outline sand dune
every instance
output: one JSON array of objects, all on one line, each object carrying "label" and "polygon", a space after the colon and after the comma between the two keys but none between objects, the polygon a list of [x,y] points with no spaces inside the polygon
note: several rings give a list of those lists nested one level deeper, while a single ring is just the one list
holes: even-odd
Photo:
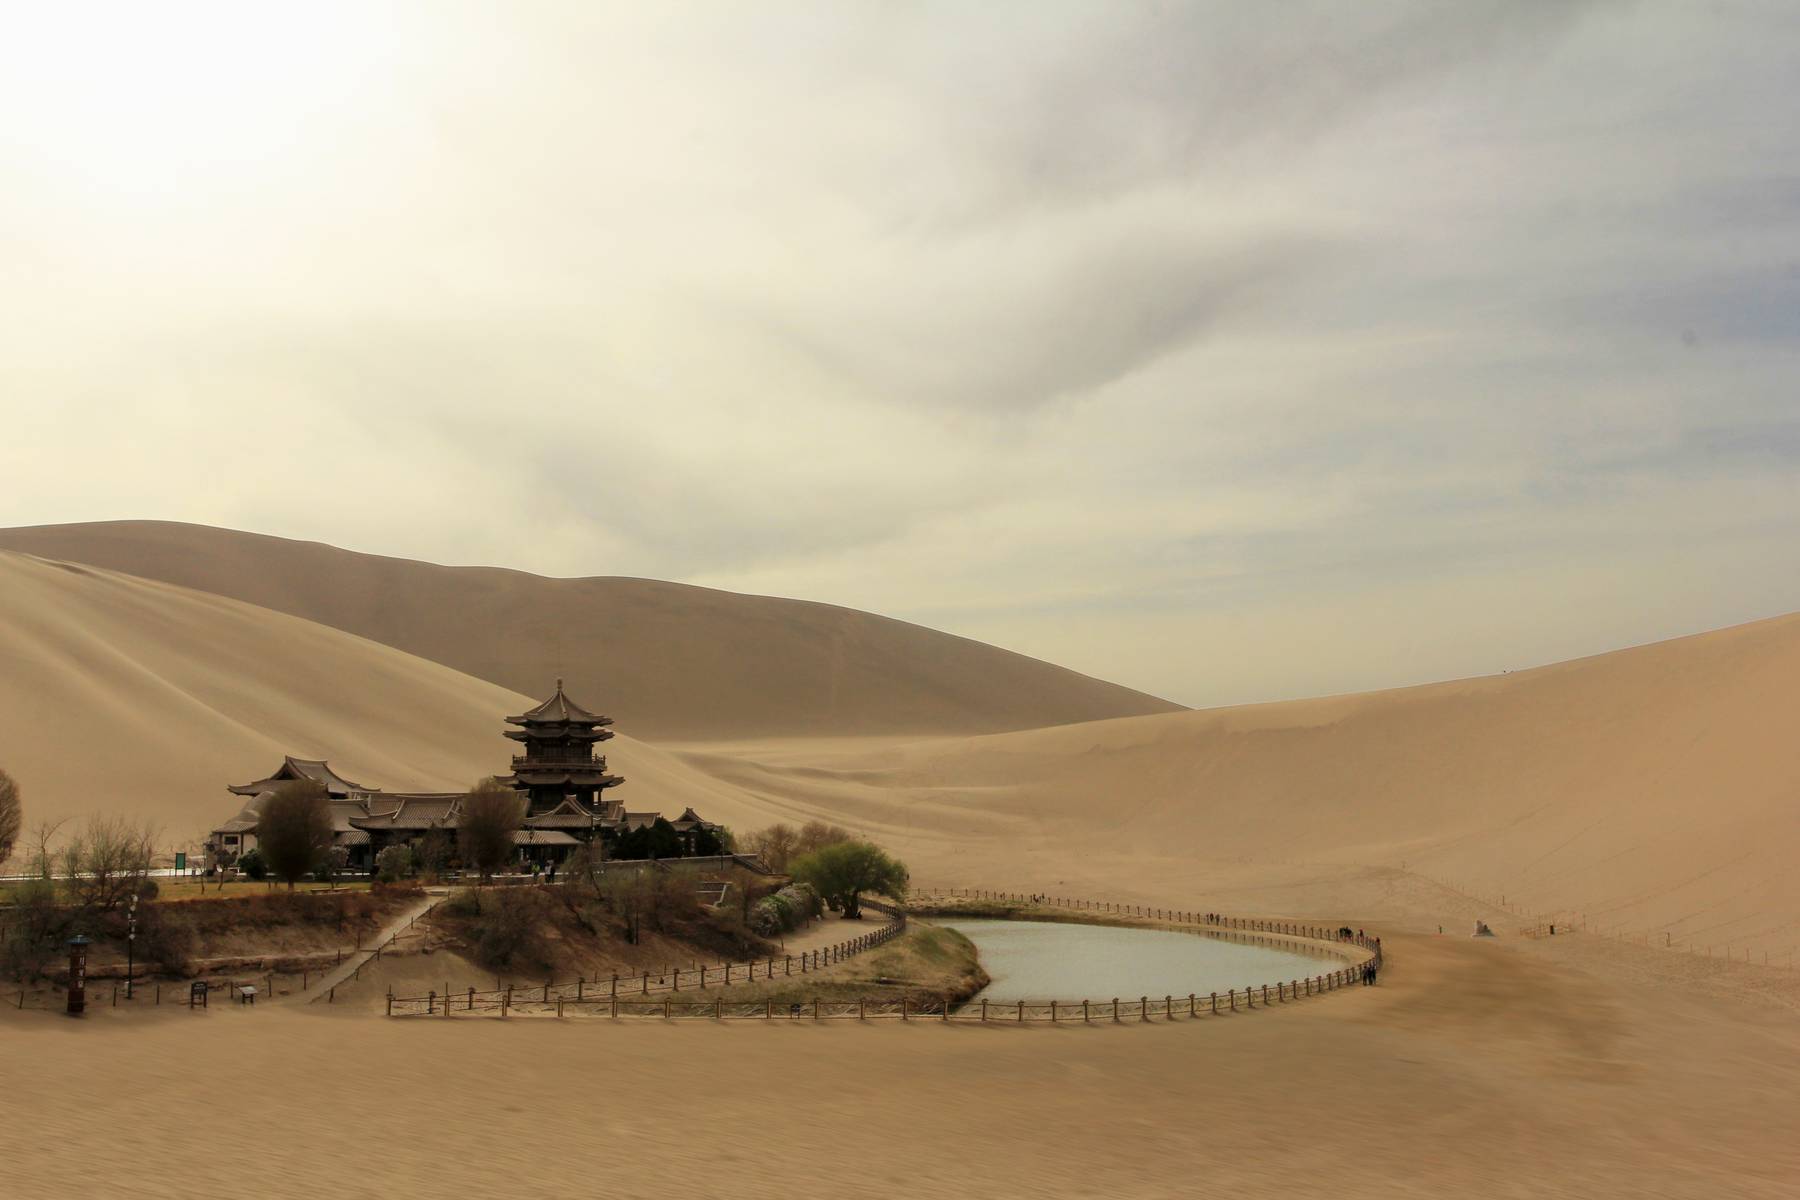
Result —
[{"label": "sand dune", "polygon": [[559,675],[600,681],[610,711],[629,731],[650,738],[710,738],[779,735],[991,732],[1174,710],[1179,706],[992,646],[867,613],[827,605],[628,578],[553,579],[494,568],[447,567],[214,528],[161,522],[112,522],[0,530],[0,548],[89,564],[224,595],[354,633],[517,691],[530,691]]},{"label": "sand dune", "polygon": [[[898,1195],[1178,1195],[1204,1181],[1245,1195],[1288,1194],[1330,1177],[1343,1195],[1788,1196],[1795,1174],[1795,974],[1578,937],[1477,941],[1420,934],[1442,920],[1507,916],[1424,877],[1454,877],[1539,907],[1584,907],[1592,920],[1779,953],[1794,940],[1796,817],[1800,618],[1787,618],[1507,676],[1368,695],[971,736],[757,739],[651,747],[622,736],[610,745],[635,805],[689,804],[739,827],[823,815],[874,831],[906,853],[919,878],[1358,922],[1388,937],[1384,986],[1197,1023],[1039,1029],[688,1024],[531,1021],[393,1023],[257,1008],[94,1010],[85,1023],[0,1005],[0,1047],[36,1079],[108,1080],[106,1087],[0,1089],[0,1127],[20,1131],[0,1185],[22,1194],[108,1186],[127,1176],[148,1196],[304,1177],[320,1195],[591,1185],[590,1158],[544,1151],[541,1106],[528,1101],[446,1107],[352,1171],[317,1177],[316,1148],[393,1115],[393,1095],[535,1095],[596,1074],[657,1080],[645,1098],[601,1107],[614,1184],[641,1191],[691,1177],[697,1194],[792,1195],[837,1169]],[[0,552],[0,759],[24,781],[33,814],[115,807],[198,829],[229,805],[221,785],[264,769],[284,750],[325,756],[368,783],[459,786],[508,752],[496,721],[525,697],[393,648],[249,604],[113,572]],[[816,1105],[761,1105],[757,1138],[719,1141],[707,1165],[671,1177],[669,1163],[692,1150],[691,1111],[723,1079],[756,1079],[760,1094],[823,1097]],[[219,1075],[191,1069],[200,1060],[279,1088],[282,1104],[219,1106]],[[344,1071],[385,1080],[385,1090],[345,1093]]]},{"label": "sand dune", "polygon": [[[28,820],[106,810],[144,816],[160,823],[171,846],[230,815],[236,802],[223,788],[267,773],[285,753],[328,758],[348,777],[374,786],[453,789],[505,768],[512,746],[501,735],[503,717],[530,705],[525,696],[337,630],[235,601],[112,572],[0,551],[0,761],[25,788]],[[679,811],[686,803],[739,828],[757,820],[734,790],[625,735],[607,743],[613,767],[629,779],[622,793],[634,808]],[[580,697],[582,680],[575,676],[569,686]]]},{"label": "sand dune", "polygon": [[1219,863],[1288,864],[1380,868],[1338,898],[1367,912],[1400,869],[1455,884],[1478,896],[1671,944],[1785,961],[1800,935],[1800,743],[1800,615],[1507,675],[1363,695],[1136,718],[975,738],[839,742],[820,740],[684,748],[691,765],[759,793],[769,806],[801,816],[828,812],[908,846],[918,863],[948,879],[1006,869],[1022,886],[1085,875],[1103,858],[1134,878],[1158,861],[1167,880],[1225,870]]}]

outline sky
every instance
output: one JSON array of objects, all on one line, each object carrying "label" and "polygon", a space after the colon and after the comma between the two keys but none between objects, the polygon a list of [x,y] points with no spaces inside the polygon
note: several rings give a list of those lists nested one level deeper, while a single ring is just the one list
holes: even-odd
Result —
[{"label": "sky", "polygon": [[440,562],[505,565],[552,575],[634,575],[846,604],[990,641],[1196,706],[1342,692],[1507,670],[1800,609],[1800,5],[1773,3],[853,3],[169,3],[0,6],[0,526],[145,517],[201,522]]}]

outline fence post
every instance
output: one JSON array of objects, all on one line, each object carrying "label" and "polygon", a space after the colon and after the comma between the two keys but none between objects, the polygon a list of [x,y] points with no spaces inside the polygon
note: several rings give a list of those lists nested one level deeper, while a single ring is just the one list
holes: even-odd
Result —
[{"label": "fence post", "polygon": [[642,989],[641,994],[646,995],[648,994],[648,974],[647,970],[643,973],[642,980]]},{"label": "fence post", "polygon": [[1190,1018],[1197,1016],[1196,1007],[1196,998],[1195,994],[1190,994],[1188,998],[1189,1000],[1189,1012]]},{"label": "fence post", "polygon": [[435,990],[428,992],[428,1015],[435,1015]]},{"label": "fence post", "polygon": [[816,996],[813,1005],[813,1018],[815,1022],[821,1020],[820,1011],[820,1001]]},{"label": "fence post", "polygon": [[1053,999],[1050,1003],[1051,1014],[1050,1018],[1053,1025],[1057,1022],[1058,1018],[1057,1011],[1057,1002]]},{"label": "fence post", "polygon": [[672,1016],[672,996],[665,996],[663,1008],[664,1008],[664,1019],[669,1020]]},{"label": "fence post", "polygon": [[564,998],[559,994],[556,999],[556,1015],[559,1020],[563,1018],[564,1014]]},{"label": "fence post", "polygon": [[988,1001],[984,998],[981,1002],[981,1020],[984,1024],[988,1018]]},{"label": "fence post", "polygon": [[1140,996],[1140,1019],[1144,1022],[1148,1022],[1150,1018],[1148,1009],[1147,996]]},{"label": "fence post", "polygon": [[468,990],[468,1010],[473,1012],[475,993],[475,989],[471,986]]},{"label": "fence post", "polygon": [[1017,1014],[1016,1019],[1017,1023],[1022,1023],[1024,1019],[1024,1012],[1025,1002],[1021,1000],[1017,1002]]},{"label": "fence post", "polygon": [[386,999],[386,1015],[390,1017],[392,1016],[393,1004],[393,997],[390,992]]},{"label": "fence post", "polygon": [[1116,996],[1112,1001],[1113,1015],[1113,1019],[1115,1023],[1119,1023],[1121,1019],[1120,1012],[1120,1004],[1119,1000]]},{"label": "fence post", "polygon": [[1210,997],[1211,1005],[1211,1012],[1216,1015],[1218,1011],[1217,996],[1216,991],[1212,992]]}]

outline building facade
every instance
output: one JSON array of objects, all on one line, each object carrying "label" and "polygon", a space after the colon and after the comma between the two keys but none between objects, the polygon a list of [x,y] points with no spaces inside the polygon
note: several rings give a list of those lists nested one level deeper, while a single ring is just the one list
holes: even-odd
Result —
[{"label": "building facade", "polygon": [[[677,857],[719,853],[721,828],[688,809],[671,821],[654,812],[628,812],[621,801],[606,796],[625,779],[609,773],[597,746],[612,737],[611,718],[587,711],[567,697],[560,678],[553,696],[524,714],[506,717],[505,737],[520,745],[521,753],[511,756],[511,772],[494,778],[520,792],[524,811],[515,839],[521,864],[560,862],[582,844],[597,844],[608,858]],[[286,757],[272,774],[249,783],[229,786],[227,791],[246,800],[238,814],[212,831],[206,846],[208,867],[231,869],[254,848],[262,806],[282,785],[307,780],[323,788],[334,830],[334,846],[342,850],[349,871],[370,871],[379,852],[391,845],[411,845],[441,835],[453,846],[465,793],[393,792],[359,784],[338,775],[327,761]]]}]

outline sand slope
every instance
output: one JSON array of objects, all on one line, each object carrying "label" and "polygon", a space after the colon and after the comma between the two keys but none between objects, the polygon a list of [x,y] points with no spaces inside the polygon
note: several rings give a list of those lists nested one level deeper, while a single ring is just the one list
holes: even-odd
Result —
[{"label": "sand slope", "polygon": [[[111,572],[0,551],[0,761],[25,788],[28,821],[106,809],[149,817],[162,825],[170,846],[230,816],[239,802],[224,787],[261,776],[278,764],[283,753],[327,758],[348,777],[375,786],[452,790],[504,769],[513,745],[501,737],[504,716],[530,705],[527,697],[343,632],[239,602]],[[620,793],[634,809],[679,811],[686,803],[727,824],[757,823],[733,790],[626,736],[608,742],[612,766],[629,779]],[[581,699],[581,679],[570,678],[570,689]]]},{"label": "sand slope", "polygon": [[990,732],[1173,710],[1179,706],[1018,654],[888,618],[827,605],[627,578],[552,579],[495,568],[446,567],[207,527],[159,522],[113,522],[0,530],[0,548],[95,565],[231,597],[352,632],[521,692],[542,691],[557,675],[603,681],[604,702],[623,727],[640,736],[705,738],[814,734]]},{"label": "sand slope", "polygon": [[[831,813],[902,843],[938,878],[981,876],[1003,867],[1022,885],[1090,875],[1097,856],[1132,876],[1161,860],[1176,879],[1181,861],[1378,866],[1391,882],[1400,868],[1533,910],[1693,948],[1727,947],[1782,963],[1800,936],[1800,720],[1800,616],[1792,616],[1513,674],[1373,694],[1147,717],[985,737],[687,747],[691,765],[762,793],[767,804],[798,816]],[[1369,912],[1374,896],[1346,888],[1339,898]],[[992,834],[1003,845],[971,844],[964,833]]]}]

